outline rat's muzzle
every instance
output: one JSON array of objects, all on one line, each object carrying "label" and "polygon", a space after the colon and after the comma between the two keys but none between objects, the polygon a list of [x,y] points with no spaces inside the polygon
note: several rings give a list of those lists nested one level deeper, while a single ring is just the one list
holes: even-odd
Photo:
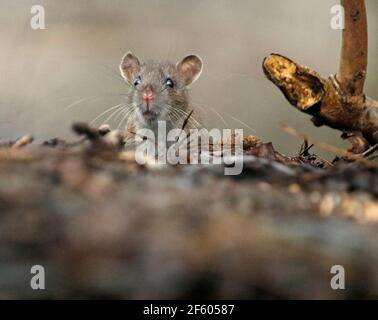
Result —
[{"label": "rat's muzzle", "polygon": [[156,96],[152,89],[149,87],[147,87],[142,93],[142,102],[140,107],[141,109],[142,114],[145,116],[151,116],[155,115],[155,110],[154,112],[155,107],[154,103],[156,99]]},{"label": "rat's muzzle", "polygon": [[145,103],[149,103],[155,99],[155,95],[151,89],[148,89],[144,91],[143,94],[142,98]]}]

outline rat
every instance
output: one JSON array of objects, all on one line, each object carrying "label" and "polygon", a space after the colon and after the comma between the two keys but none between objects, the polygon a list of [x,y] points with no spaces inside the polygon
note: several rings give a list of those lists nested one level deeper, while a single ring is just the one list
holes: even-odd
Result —
[{"label": "rat", "polygon": [[126,127],[126,136],[125,140],[131,139],[130,132],[135,134],[140,129],[148,129],[152,130],[157,138],[158,121],[165,121],[166,125],[167,133],[171,130],[176,128],[181,129],[185,126],[185,129],[197,128],[201,127],[200,121],[190,105],[188,91],[188,87],[200,77],[202,71],[203,65],[201,58],[196,55],[188,55],[175,64],[169,61],[149,60],[142,62],[131,52],[127,52],[123,57],[119,68],[122,76],[130,90],[127,96],[127,106],[126,113],[128,120]]}]

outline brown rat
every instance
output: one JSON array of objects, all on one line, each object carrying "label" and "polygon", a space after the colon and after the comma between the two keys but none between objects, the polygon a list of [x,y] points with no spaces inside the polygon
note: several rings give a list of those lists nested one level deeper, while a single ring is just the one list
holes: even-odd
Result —
[{"label": "brown rat", "polygon": [[[127,131],[135,132],[140,129],[151,129],[156,135],[157,131],[158,121],[166,121],[167,132],[172,129],[178,128],[182,128],[183,124],[192,110],[189,104],[188,90],[188,86],[196,81],[200,76],[202,69],[202,61],[197,55],[189,55],[176,64],[166,61],[149,60],[142,62],[132,53],[128,51],[123,58],[120,65],[121,74],[130,88],[130,92],[127,96],[128,109],[127,118],[128,116]],[[187,122],[186,128],[198,127],[199,123],[194,112]]]}]

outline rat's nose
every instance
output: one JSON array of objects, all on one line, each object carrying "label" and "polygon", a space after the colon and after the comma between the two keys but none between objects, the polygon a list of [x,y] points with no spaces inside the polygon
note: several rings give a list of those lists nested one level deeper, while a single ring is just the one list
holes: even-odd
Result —
[{"label": "rat's nose", "polygon": [[155,99],[155,96],[152,90],[148,88],[149,89],[146,89],[143,93],[143,100],[148,103],[149,102],[150,102]]}]

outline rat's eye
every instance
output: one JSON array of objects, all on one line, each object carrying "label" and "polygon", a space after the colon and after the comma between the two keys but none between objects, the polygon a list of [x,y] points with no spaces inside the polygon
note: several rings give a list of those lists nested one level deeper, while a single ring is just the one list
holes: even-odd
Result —
[{"label": "rat's eye", "polygon": [[175,87],[174,86],[174,83],[172,79],[171,78],[167,78],[165,82],[165,85],[171,88]]},{"label": "rat's eye", "polygon": [[139,86],[137,85],[141,84],[141,77],[140,76],[136,78],[133,83],[134,86]]}]

